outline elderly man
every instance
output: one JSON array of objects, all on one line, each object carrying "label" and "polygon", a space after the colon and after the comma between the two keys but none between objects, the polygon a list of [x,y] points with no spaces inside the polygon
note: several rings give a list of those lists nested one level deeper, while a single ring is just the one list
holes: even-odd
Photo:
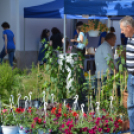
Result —
[{"label": "elderly man", "polygon": [[[96,73],[96,77],[100,79],[101,77],[101,75],[105,75],[107,70],[110,70],[111,75],[112,74],[111,65],[113,62],[114,57],[113,54],[112,49],[111,47],[115,45],[116,37],[114,33],[108,33],[105,38],[105,41],[98,47],[96,53],[95,52],[95,57]],[[98,77],[98,73],[100,73],[100,74]],[[106,63],[109,62],[109,64]],[[103,74],[101,74],[102,71]]]},{"label": "elderly man", "polygon": [[120,20],[120,24],[121,32],[122,34],[123,32],[128,39],[126,47],[126,63],[128,74],[127,86],[128,94],[127,106],[128,108],[128,113],[130,124],[130,126],[131,134],[134,134],[134,39],[132,39],[132,37],[134,33],[134,21],[132,17],[128,16],[124,17],[124,18]]},{"label": "elderly man", "polygon": [[103,81],[105,82],[107,78],[106,76],[107,72],[107,70],[109,70],[109,74],[113,74],[111,67],[113,64],[115,69],[114,61],[113,63],[114,58],[112,50],[112,46],[114,46],[115,45],[116,37],[114,33],[108,33],[105,38],[105,41],[98,47],[96,53],[95,52],[95,57],[96,73],[96,81],[95,83],[96,87],[96,92],[97,90],[97,82],[101,82],[101,77],[103,74]]}]

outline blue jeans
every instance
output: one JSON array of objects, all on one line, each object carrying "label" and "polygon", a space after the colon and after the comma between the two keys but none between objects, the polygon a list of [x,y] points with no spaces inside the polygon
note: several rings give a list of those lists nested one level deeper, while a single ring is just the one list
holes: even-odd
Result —
[{"label": "blue jeans", "polygon": [[[9,62],[11,67],[13,67],[13,63],[14,53],[14,49],[9,49],[7,50]],[[0,54],[0,62],[1,64],[3,59],[6,55],[5,48],[4,46]]]},{"label": "blue jeans", "polygon": [[127,108],[128,114],[128,115],[130,123],[130,128],[131,134],[134,134],[134,76],[131,74],[128,75],[127,85],[128,95],[127,104],[128,110]]}]

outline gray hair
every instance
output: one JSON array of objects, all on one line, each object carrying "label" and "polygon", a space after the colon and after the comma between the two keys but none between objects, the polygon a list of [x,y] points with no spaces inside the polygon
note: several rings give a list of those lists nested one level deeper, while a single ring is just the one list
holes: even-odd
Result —
[{"label": "gray hair", "polygon": [[134,21],[132,17],[131,16],[127,16],[125,17],[120,20],[120,25],[122,22],[123,26],[131,25],[129,26],[134,27]]}]

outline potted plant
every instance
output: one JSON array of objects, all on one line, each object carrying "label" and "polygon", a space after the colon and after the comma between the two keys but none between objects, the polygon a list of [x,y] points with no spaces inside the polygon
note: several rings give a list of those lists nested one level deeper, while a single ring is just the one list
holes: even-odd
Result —
[{"label": "potted plant", "polygon": [[101,32],[108,31],[108,30],[107,26],[98,20],[89,20],[88,23],[83,25],[82,27],[82,31],[84,32],[88,32],[89,36],[91,37],[95,37],[99,36],[100,31]]},{"label": "potted plant", "polygon": [[23,133],[21,134],[31,133],[32,131],[31,125],[33,121],[34,116],[36,113],[37,109],[35,108],[27,107],[29,108],[25,109],[25,111],[21,113],[18,113],[17,118],[19,118],[19,132]]},{"label": "potted plant", "polygon": [[3,109],[2,112],[2,116],[1,114],[2,118],[2,127],[1,125],[2,129],[3,134],[14,134],[18,133],[18,120],[15,116],[14,114],[14,110],[12,109]]}]

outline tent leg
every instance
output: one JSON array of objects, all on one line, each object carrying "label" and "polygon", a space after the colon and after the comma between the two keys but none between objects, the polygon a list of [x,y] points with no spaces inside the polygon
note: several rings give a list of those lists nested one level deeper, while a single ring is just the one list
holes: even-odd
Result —
[{"label": "tent leg", "polygon": [[[24,59],[26,58],[25,53],[25,17],[24,20]],[[24,60],[24,66],[25,68],[26,66],[26,60]]]},{"label": "tent leg", "polygon": [[63,52],[65,57],[66,49],[66,14],[64,14],[64,40],[63,49],[64,51]]}]

